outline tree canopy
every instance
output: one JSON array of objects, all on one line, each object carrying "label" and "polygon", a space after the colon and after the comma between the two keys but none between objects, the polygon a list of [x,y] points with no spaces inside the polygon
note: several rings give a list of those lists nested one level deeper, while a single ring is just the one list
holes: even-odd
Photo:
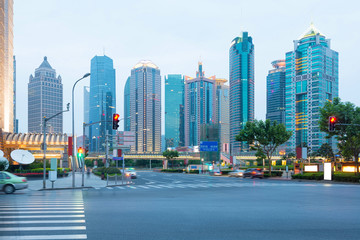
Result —
[{"label": "tree canopy", "polygon": [[250,145],[253,150],[256,150],[264,153],[268,160],[270,175],[271,173],[271,158],[275,150],[282,144],[289,140],[292,135],[292,132],[287,130],[284,124],[279,124],[275,121],[271,122],[268,118],[266,121],[258,120],[251,122],[247,122],[245,126],[236,137],[236,140],[246,142]]},{"label": "tree canopy", "polygon": [[[338,98],[334,98],[333,102],[327,102],[320,110],[321,115],[320,120],[320,130],[327,133],[329,138],[335,135],[338,141],[338,146],[343,156],[346,157],[352,156],[355,160],[357,172],[359,172],[359,167],[360,141],[360,108],[349,102],[343,102]],[[328,120],[330,116],[336,116],[335,131],[331,133],[328,128]]]},{"label": "tree canopy", "polygon": [[[168,160],[173,160],[174,158],[179,157],[179,155],[178,151],[170,150],[167,149],[167,150],[163,152],[163,156]],[[172,162],[172,167],[174,166],[173,161]]]}]

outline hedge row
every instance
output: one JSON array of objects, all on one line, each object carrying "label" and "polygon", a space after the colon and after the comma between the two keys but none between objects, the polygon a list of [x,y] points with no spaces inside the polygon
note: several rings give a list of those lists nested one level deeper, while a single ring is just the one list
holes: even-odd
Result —
[{"label": "hedge row", "polygon": [[161,172],[176,173],[183,173],[183,169],[162,169]]},{"label": "hedge row", "polygon": [[333,179],[334,181],[345,182],[355,182],[359,183],[360,181],[360,175],[356,175],[355,173],[346,173],[340,172],[338,173],[334,173],[333,175]]},{"label": "hedge row", "polygon": [[[17,169],[13,172],[18,173],[43,173],[43,168],[36,168],[34,169],[23,170]],[[57,168],[57,173],[59,174],[68,173],[70,170],[70,168]],[[51,171],[51,168],[46,168],[46,172]]]},{"label": "hedge row", "polygon": [[[107,174],[121,174],[121,172],[118,168],[112,167],[107,167],[109,168],[104,167],[100,167],[100,168],[93,169],[93,173],[95,173],[96,175]],[[100,173],[98,174],[96,173]]]},{"label": "hedge row", "polygon": [[[271,172],[271,177],[281,177],[283,174],[283,172],[281,171],[274,170],[272,171]],[[264,177],[270,177],[269,171],[264,171]]]},{"label": "hedge row", "polygon": [[295,179],[300,179],[317,180],[323,180],[324,178],[324,173],[322,172],[318,172],[314,173],[310,173],[296,174],[292,175],[292,178]]}]

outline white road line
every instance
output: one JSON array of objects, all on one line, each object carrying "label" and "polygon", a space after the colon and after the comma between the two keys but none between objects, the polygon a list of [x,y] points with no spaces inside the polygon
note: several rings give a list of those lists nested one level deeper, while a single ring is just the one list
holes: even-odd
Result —
[{"label": "white road line", "polygon": [[174,188],[168,185],[159,185],[157,186],[168,188]]},{"label": "white road line", "polygon": [[86,226],[65,226],[61,227],[0,227],[0,232],[7,231],[47,231],[66,230],[86,230]]},{"label": "white road line", "polygon": [[55,208],[49,207],[42,207],[30,208],[26,208],[20,207],[18,208],[15,207],[11,208],[0,208],[0,212],[3,211],[21,210],[82,210],[85,208],[83,207],[53,207]]},{"label": "white road line", "polygon": [[107,189],[112,190],[114,188],[110,187],[106,187]]},{"label": "white road line", "polygon": [[193,185],[194,184],[187,184],[187,187],[195,188],[199,188],[198,187]]},{"label": "white road line", "polygon": [[145,189],[149,189],[149,187],[140,185],[136,186],[138,187],[145,188]]},{"label": "white road line", "polygon": [[28,214],[32,213],[30,214],[46,213],[84,213],[84,211],[30,211],[26,212],[18,211],[20,212],[14,211],[15,212],[10,211],[8,212],[0,212],[0,216],[2,214]]},{"label": "white road line", "polygon": [[116,188],[124,190],[126,188],[118,186]]},{"label": "white road line", "polygon": [[132,186],[128,186],[129,188],[136,189],[136,187]]},{"label": "white road line", "polygon": [[0,222],[0,226],[2,224],[45,224],[62,223],[85,223],[85,220],[39,220],[37,221],[4,221]]},{"label": "white road line", "polygon": [[87,239],[87,235],[85,234],[75,234],[71,235],[38,235],[20,236],[0,236],[0,240],[47,240],[51,239],[58,240],[63,239],[61,240],[70,239]]},{"label": "white road line", "polygon": [[86,216],[84,215],[19,215],[21,216],[18,215],[14,216],[2,216],[0,217],[4,219],[15,218],[83,218]]},{"label": "white road line", "polygon": [[99,187],[95,187],[94,189],[99,190],[100,188]]},{"label": "white road line", "polygon": [[149,185],[149,187],[158,188],[158,189],[161,188],[163,188],[155,185]]},{"label": "white road line", "polygon": [[186,187],[180,184],[174,185],[176,187],[182,188],[186,188]]}]

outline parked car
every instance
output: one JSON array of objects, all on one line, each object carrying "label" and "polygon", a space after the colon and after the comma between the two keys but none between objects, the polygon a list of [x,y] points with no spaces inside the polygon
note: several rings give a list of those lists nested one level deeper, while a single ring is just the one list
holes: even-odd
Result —
[{"label": "parked car", "polygon": [[131,177],[131,179],[136,179],[137,177],[136,170],[135,172],[134,168],[125,168],[125,176],[127,177]]},{"label": "parked car", "polygon": [[230,171],[228,175],[231,177],[243,177],[244,170],[236,169],[238,170],[235,170],[231,172]]},{"label": "parked car", "polygon": [[211,170],[210,175],[217,176],[221,176],[222,174],[222,172],[221,171],[217,169],[217,170],[212,171]]},{"label": "parked car", "polygon": [[256,178],[262,178],[264,177],[264,173],[262,169],[258,168],[250,168],[246,170],[245,170],[243,174],[243,175],[244,178],[249,177],[254,178],[258,177]]},{"label": "parked car", "polygon": [[5,171],[0,171],[0,191],[4,191],[6,194],[10,194],[15,192],[15,190],[17,190],[26,189],[28,186],[27,179],[24,177],[19,177],[15,175]]}]

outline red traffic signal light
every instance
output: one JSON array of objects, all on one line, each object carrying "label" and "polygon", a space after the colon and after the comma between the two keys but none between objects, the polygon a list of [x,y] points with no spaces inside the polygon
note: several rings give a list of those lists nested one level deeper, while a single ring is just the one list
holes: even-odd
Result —
[{"label": "red traffic signal light", "polygon": [[335,124],[337,121],[337,120],[335,116],[330,116],[329,119],[329,132],[334,132],[335,130]]},{"label": "red traffic signal light", "polygon": [[116,113],[114,113],[113,116],[113,128],[112,126],[113,130],[117,130],[119,126],[119,124],[120,118],[119,120],[120,115]]}]

